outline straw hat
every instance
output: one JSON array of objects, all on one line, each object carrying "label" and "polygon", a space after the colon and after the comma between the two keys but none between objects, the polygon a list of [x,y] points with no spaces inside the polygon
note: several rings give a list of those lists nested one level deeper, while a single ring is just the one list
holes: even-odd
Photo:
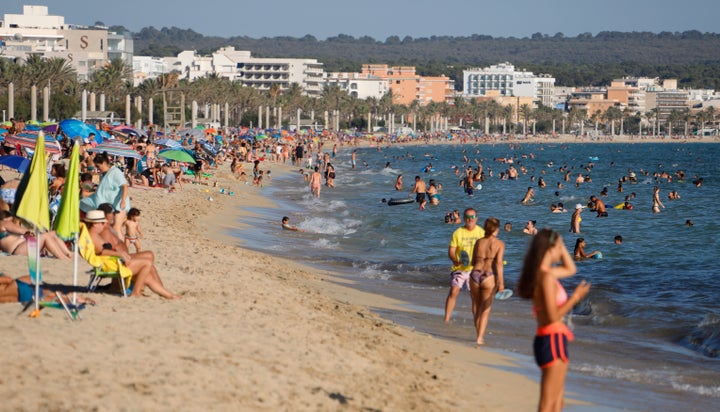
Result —
[{"label": "straw hat", "polygon": [[105,213],[101,210],[93,210],[88,212],[83,220],[83,221],[93,223],[103,222],[107,222],[107,220],[105,216]]}]

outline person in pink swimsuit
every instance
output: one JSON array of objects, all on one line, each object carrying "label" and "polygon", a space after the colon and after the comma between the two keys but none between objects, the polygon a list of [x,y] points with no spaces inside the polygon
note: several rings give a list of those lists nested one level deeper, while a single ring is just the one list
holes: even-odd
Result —
[{"label": "person in pink swimsuit", "polygon": [[569,359],[567,348],[569,342],[573,340],[572,333],[563,322],[563,317],[581,300],[588,294],[591,285],[582,280],[569,298],[559,280],[575,275],[577,269],[573,259],[559,234],[549,229],[542,229],[533,239],[525,256],[517,288],[519,297],[533,300],[537,326],[536,335],[533,344],[535,359],[542,372],[539,411],[561,411],[563,406],[563,394]]}]

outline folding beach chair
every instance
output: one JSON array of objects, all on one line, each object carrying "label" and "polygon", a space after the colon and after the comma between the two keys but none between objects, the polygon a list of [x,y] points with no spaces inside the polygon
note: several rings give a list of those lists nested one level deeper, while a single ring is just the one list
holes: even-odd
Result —
[{"label": "folding beach chair", "polygon": [[132,274],[131,270],[125,266],[123,264],[119,257],[113,256],[101,256],[97,255],[89,233],[87,227],[81,223],[80,233],[78,239],[78,249],[81,255],[93,268],[90,274],[90,278],[87,289],[91,292],[95,291],[101,279],[106,278],[118,278],[121,284],[124,296],[127,297],[127,289],[130,285]]}]

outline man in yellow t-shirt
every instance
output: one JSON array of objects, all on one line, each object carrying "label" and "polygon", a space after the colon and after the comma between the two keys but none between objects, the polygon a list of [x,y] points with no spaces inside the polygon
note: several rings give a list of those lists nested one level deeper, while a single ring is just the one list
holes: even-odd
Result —
[{"label": "man in yellow t-shirt", "polygon": [[448,256],[452,263],[451,274],[451,287],[446,300],[444,321],[449,323],[459,293],[464,286],[469,289],[468,285],[470,272],[473,270],[473,255],[475,242],[484,236],[484,230],[477,225],[478,218],[476,210],[472,208],[469,208],[464,211],[464,219],[465,225],[455,230],[451,238],[448,250]]}]

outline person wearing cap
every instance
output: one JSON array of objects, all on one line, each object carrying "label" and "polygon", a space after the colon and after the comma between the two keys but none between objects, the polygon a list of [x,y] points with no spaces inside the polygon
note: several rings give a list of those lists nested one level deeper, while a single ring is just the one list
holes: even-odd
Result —
[{"label": "person wearing cap", "polygon": [[[452,263],[451,272],[451,287],[446,300],[444,321],[449,322],[456,303],[457,297],[464,286],[469,289],[469,282],[470,274],[473,268],[473,259],[474,247],[477,240],[485,236],[485,230],[476,224],[478,218],[476,210],[472,208],[469,208],[464,211],[464,219],[465,225],[459,228],[454,231],[448,248],[448,256]],[[473,314],[477,313],[476,312],[475,302],[473,300]]]},{"label": "person wearing cap", "polygon": [[122,259],[124,264],[132,273],[132,284],[133,286],[131,296],[136,297],[142,297],[144,288],[147,286],[154,292],[160,296],[169,299],[177,299],[180,297],[175,295],[164,287],[160,278],[150,261],[145,259],[134,258],[126,251],[115,247],[102,237],[102,233],[107,225],[108,221],[105,214],[102,210],[92,210],[87,212],[83,220],[86,225],[97,256],[116,256]]},{"label": "person wearing cap", "polygon": [[580,224],[582,220],[581,216],[582,208],[583,210],[583,205],[578,203],[575,207],[575,211],[573,213],[571,217],[571,221],[570,232],[575,233],[580,233]]}]

